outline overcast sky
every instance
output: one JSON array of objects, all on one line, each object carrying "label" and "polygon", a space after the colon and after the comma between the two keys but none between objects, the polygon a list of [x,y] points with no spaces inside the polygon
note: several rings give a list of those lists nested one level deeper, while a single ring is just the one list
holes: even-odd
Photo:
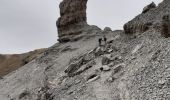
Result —
[{"label": "overcast sky", "polygon": [[[0,53],[2,54],[21,53],[40,48],[50,47],[51,46],[55,43],[57,42],[57,34],[56,21],[59,16],[59,10],[58,6],[61,0],[0,0]],[[141,13],[142,10],[144,6],[145,6],[153,1],[157,4],[163,0],[88,0],[88,5],[87,13],[88,23],[91,24],[96,25],[103,29],[104,27],[108,26],[112,28],[113,30],[118,29],[122,29],[123,24],[130,20],[140,13]]]}]

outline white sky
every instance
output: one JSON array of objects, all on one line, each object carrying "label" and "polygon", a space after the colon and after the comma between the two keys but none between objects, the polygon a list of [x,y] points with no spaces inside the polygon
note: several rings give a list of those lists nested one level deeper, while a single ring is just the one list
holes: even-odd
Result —
[{"label": "white sky", "polygon": [[[56,21],[59,16],[59,10],[58,6],[61,0],[0,0],[0,54],[22,53],[25,52],[40,48],[50,47],[51,46],[55,43],[57,42],[57,36]],[[96,25],[103,29],[104,27],[108,26],[112,28],[113,30],[118,29],[122,29],[123,24],[130,20],[140,13],[141,13],[142,10],[144,6],[145,6],[153,1],[157,4],[163,0],[88,0],[87,14],[88,22],[89,24]]]}]

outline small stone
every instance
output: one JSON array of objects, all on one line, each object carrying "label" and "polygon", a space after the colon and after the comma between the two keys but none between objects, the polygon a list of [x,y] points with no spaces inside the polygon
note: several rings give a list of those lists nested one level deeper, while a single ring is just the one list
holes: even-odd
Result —
[{"label": "small stone", "polygon": [[110,49],[109,48],[108,53],[110,53],[114,50],[112,49]]},{"label": "small stone", "polygon": [[109,71],[110,69],[111,68],[107,65],[105,65],[101,67],[100,70],[103,71]]},{"label": "small stone", "polygon": [[107,82],[112,82],[116,79],[113,77],[109,77],[107,80]]}]

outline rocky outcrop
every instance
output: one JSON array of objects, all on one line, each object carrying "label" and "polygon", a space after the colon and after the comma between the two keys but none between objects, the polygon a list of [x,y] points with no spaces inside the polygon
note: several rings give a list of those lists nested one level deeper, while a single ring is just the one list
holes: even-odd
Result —
[{"label": "rocky outcrop", "polygon": [[[170,5],[169,7],[170,2],[169,0],[165,0],[161,3],[156,7],[157,6],[153,3],[150,4],[144,8],[142,14],[141,14],[137,16],[132,20],[128,22],[124,25],[124,30],[126,34],[141,33],[142,33],[155,26],[157,26],[161,27],[162,19],[162,18],[165,13],[170,14]],[[157,27],[156,31],[158,29]]]},{"label": "rocky outcrop", "polygon": [[61,16],[58,20],[56,24],[57,24],[59,40],[59,42],[65,42],[70,41],[70,38],[71,40],[73,36],[81,33],[87,25],[86,10],[87,0],[63,0],[60,4],[60,16]]},{"label": "rocky outcrop", "polygon": [[145,23],[141,22],[137,22],[132,21],[128,22],[128,23],[124,25],[124,30],[126,34],[131,34],[139,32],[143,32],[147,31],[152,24],[152,22]]},{"label": "rocky outcrop", "polygon": [[156,5],[153,1],[152,3],[143,8],[142,14],[143,13],[145,13],[154,8],[156,8]]}]

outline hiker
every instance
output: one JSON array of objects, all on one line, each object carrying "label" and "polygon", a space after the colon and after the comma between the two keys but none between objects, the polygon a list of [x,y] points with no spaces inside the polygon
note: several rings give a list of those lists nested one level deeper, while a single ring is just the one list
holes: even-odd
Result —
[{"label": "hiker", "polygon": [[98,39],[99,45],[100,46],[101,46],[102,38],[100,38]]},{"label": "hiker", "polygon": [[103,37],[105,44],[107,43],[107,39],[105,35]]}]

